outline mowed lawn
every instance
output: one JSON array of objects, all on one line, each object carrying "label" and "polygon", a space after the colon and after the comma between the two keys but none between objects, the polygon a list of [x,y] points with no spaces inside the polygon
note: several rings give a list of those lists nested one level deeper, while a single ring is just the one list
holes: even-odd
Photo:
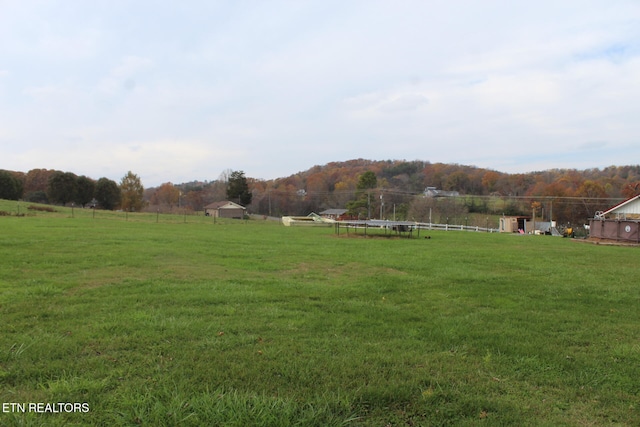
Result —
[{"label": "mowed lawn", "polygon": [[[523,236],[454,231],[421,233],[420,238],[407,239],[336,236],[332,228],[290,228],[268,221],[218,221],[177,217],[98,215],[62,212],[0,218],[0,425],[293,426],[420,426],[445,425],[591,426],[640,424],[640,296],[638,248],[597,245],[547,236]],[[29,404],[87,404],[78,411],[29,411]]]}]

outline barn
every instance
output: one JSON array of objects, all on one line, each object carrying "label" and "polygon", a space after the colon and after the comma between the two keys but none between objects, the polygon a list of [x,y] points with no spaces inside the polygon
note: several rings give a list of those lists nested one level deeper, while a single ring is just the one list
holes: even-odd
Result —
[{"label": "barn", "polygon": [[220,201],[218,202],[214,202],[204,207],[205,215],[207,216],[211,216],[215,218],[226,218],[243,219],[246,214],[246,208],[240,205],[230,201]]},{"label": "barn", "polygon": [[597,212],[594,218],[589,221],[590,238],[597,240],[606,240],[629,243],[640,243],[640,195],[637,195],[603,212]]}]

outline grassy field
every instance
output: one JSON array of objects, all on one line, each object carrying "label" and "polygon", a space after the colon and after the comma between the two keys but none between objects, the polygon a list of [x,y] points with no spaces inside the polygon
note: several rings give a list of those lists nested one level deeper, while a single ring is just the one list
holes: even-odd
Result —
[{"label": "grassy field", "polygon": [[97,212],[56,208],[56,213],[21,209],[17,217],[17,203],[0,201],[0,230],[0,425],[295,426],[412,426],[467,425],[569,426],[636,425],[640,424],[640,288],[637,280],[639,248],[595,245],[560,238],[464,232],[430,232],[431,239],[400,239],[335,236],[332,228],[288,228],[269,221],[224,221],[214,224],[211,218]]}]

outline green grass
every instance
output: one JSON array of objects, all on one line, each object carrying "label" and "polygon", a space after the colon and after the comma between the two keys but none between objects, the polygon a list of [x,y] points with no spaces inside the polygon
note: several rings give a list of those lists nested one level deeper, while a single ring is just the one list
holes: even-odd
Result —
[{"label": "green grass", "polygon": [[[638,248],[599,246],[546,236],[524,236],[463,232],[430,232],[431,239],[394,239],[335,236],[331,228],[289,228],[266,221],[224,221],[214,224],[211,218],[99,212],[58,208],[56,212],[31,212],[24,216],[0,216],[0,403],[88,402],[89,413],[36,413],[0,412],[0,425],[336,426],[525,425],[536,426],[637,425],[640,418],[640,288],[636,285]],[[16,203],[0,201],[0,210],[16,213]]]}]

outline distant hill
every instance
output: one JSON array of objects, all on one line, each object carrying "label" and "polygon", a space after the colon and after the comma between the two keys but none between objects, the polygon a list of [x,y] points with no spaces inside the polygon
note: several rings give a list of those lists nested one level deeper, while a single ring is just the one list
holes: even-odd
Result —
[{"label": "distant hill", "polygon": [[318,165],[290,176],[268,181],[252,180],[251,185],[254,196],[251,208],[254,212],[268,214],[305,214],[309,212],[318,212],[328,208],[345,207],[354,197],[359,176],[368,170],[374,172],[378,185],[374,196],[377,210],[382,202],[407,215],[417,195],[422,195],[427,187],[458,193],[463,196],[474,196],[473,205],[466,208],[467,212],[480,211],[477,200],[491,196],[505,200],[521,200],[508,205],[504,202],[501,212],[527,212],[529,208],[522,199],[533,199],[565,201],[566,207],[555,206],[556,214],[565,209],[567,218],[591,215],[591,211],[614,201],[630,197],[640,192],[640,165],[628,166],[612,166],[602,169],[595,168],[583,170],[569,169],[552,169],[538,172],[510,174],[468,165],[436,163],[418,160],[390,160],[380,161],[361,159]]},{"label": "distant hill", "polygon": [[571,169],[551,169],[537,172],[510,174],[468,165],[436,163],[425,161],[388,160],[380,161],[360,159],[331,163],[316,166],[289,176],[268,181],[254,181],[256,186],[287,191],[328,192],[354,190],[359,175],[367,171],[373,171],[378,179],[379,187],[389,189],[418,193],[429,187],[471,195],[532,196],[530,195],[584,196],[585,192],[594,197],[608,197],[612,198],[629,197],[635,194],[635,186],[640,183],[640,165],[630,166],[612,166],[602,169],[595,168],[583,170]]}]

